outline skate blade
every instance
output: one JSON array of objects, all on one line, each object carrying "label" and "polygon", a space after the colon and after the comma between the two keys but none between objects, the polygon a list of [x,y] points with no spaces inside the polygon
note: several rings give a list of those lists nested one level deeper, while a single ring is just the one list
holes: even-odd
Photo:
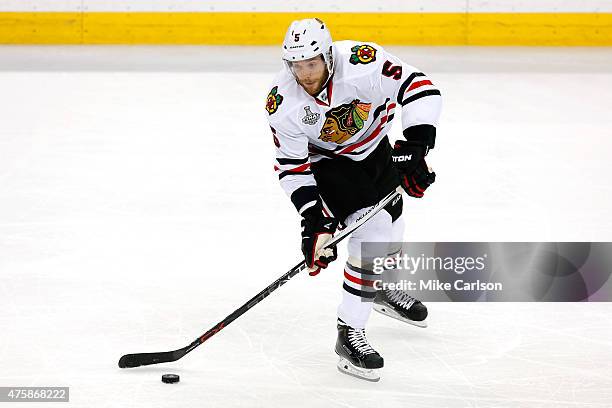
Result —
[{"label": "skate blade", "polygon": [[408,319],[402,316],[398,313],[391,307],[374,303],[376,304],[373,305],[374,310],[382,314],[412,325],[422,328],[426,328],[428,326],[427,319],[420,321],[416,321]]},{"label": "skate blade", "polygon": [[354,366],[351,362],[341,356],[337,365],[338,370],[343,373],[357,378],[372,382],[377,382],[381,379],[377,369],[366,369]]}]

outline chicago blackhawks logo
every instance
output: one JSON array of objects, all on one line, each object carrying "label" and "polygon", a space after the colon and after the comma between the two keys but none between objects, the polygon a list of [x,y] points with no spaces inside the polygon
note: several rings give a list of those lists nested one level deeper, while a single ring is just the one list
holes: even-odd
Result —
[{"label": "chicago blackhawks logo", "polygon": [[357,99],[350,103],[341,105],[330,110],[325,114],[326,118],[319,139],[326,142],[331,142],[341,144],[353,136],[363,128],[366,121],[368,120],[371,104],[367,103],[363,103]]},{"label": "chicago blackhawks logo", "polygon": [[270,115],[276,112],[281,104],[283,100],[283,96],[280,94],[278,94],[278,87],[276,86],[275,85],[267,96],[266,109],[269,114]]},{"label": "chicago blackhawks logo", "polygon": [[360,64],[367,64],[376,61],[376,49],[369,45],[366,44],[362,45],[358,45],[351,48],[352,54],[349,59],[350,63],[354,65]]}]

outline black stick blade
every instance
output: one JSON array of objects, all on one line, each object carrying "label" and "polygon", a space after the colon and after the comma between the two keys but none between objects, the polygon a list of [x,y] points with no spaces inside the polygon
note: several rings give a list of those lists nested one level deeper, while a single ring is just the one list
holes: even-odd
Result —
[{"label": "black stick blade", "polygon": [[176,361],[185,355],[184,349],[180,349],[175,351],[167,352],[145,353],[129,354],[122,356],[117,365],[121,368],[132,368],[142,366]]}]

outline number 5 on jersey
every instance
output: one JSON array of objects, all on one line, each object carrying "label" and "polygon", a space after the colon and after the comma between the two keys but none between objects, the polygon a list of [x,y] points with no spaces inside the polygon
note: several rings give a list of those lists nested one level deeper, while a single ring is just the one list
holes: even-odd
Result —
[{"label": "number 5 on jersey", "polygon": [[392,79],[398,80],[401,78],[402,74],[402,67],[398,65],[392,65],[391,61],[386,61],[383,66],[382,70],[382,74],[387,77],[394,78]]}]

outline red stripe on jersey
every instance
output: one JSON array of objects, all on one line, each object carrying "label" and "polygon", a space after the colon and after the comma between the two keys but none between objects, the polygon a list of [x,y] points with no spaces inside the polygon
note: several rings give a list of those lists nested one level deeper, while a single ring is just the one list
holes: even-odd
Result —
[{"label": "red stripe on jersey", "polygon": [[294,172],[302,172],[306,170],[310,167],[310,163],[306,163],[304,164],[292,169],[290,169],[287,171]]},{"label": "red stripe on jersey", "polygon": [[416,82],[412,84],[411,85],[406,92],[413,90],[422,86],[429,85],[434,85],[428,80],[424,80],[422,81]]},{"label": "red stripe on jersey", "polygon": [[396,107],[396,103],[391,103],[387,108],[387,115],[382,118],[379,124],[375,130],[366,138],[360,142],[356,143],[357,144],[350,145],[338,152],[338,154],[343,154],[351,152],[361,146],[369,142],[378,136],[384,125],[388,119],[389,112]]},{"label": "red stripe on jersey", "polygon": [[351,275],[345,270],[344,273],[344,277],[350,281],[359,285],[373,287],[373,285],[375,281],[369,280],[365,280],[355,277]]},{"label": "red stripe on jersey", "polygon": [[[310,163],[306,163],[304,164],[299,166],[292,169],[284,170],[291,173],[298,173],[306,171],[310,166]],[[275,171],[279,171],[281,170],[278,166],[274,165],[274,169]]]}]

